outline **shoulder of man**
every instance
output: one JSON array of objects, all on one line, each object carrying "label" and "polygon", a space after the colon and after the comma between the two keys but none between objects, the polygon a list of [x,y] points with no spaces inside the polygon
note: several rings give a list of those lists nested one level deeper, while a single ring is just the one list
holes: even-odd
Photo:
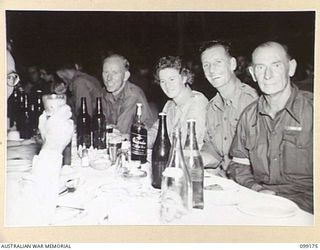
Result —
[{"label": "shoulder of man", "polygon": [[194,98],[198,101],[204,102],[208,103],[209,102],[206,96],[202,93],[198,91],[192,90],[193,95],[193,99]]},{"label": "shoulder of man", "polygon": [[248,95],[249,95],[254,98],[258,97],[257,91],[253,88],[247,84],[242,82],[240,82],[240,88],[242,92]]},{"label": "shoulder of man", "polygon": [[132,83],[129,81],[127,81],[126,86],[127,84],[126,88],[128,92],[128,94],[140,95],[144,97],[144,99],[145,97],[146,99],[145,94],[141,88],[133,83]]},{"label": "shoulder of man", "polygon": [[308,102],[309,102],[313,105],[314,94],[311,92],[303,90],[299,90],[299,93],[302,97],[304,99]]}]

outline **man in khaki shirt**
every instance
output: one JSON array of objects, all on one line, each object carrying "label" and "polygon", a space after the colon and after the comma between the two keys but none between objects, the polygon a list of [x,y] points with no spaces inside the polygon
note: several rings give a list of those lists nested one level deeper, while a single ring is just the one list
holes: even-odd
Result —
[{"label": "man in khaki shirt", "polygon": [[[142,121],[149,129],[156,119],[150,108],[145,95],[142,89],[128,80],[130,76],[128,60],[121,55],[114,54],[106,58],[103,63],[102,71],[102,75],[105,88],[102,92],[103,97],[102,100],[103,111],[108,124],[112,124],[122,133],[126,134],[130,133],[130,129],[135,117],[136,107],[136,103],[142,103]],[[101,93],[97,93],[98,96]]]},{"label": "man in khaki shirt", "polygon": [[211,100],[207,106],[206,123],[206,131],[204,140],[204,144],[201,151],[204,162],[206,168],[215,168],[217,173],[224,175],[227,166],[230,161],[229,152],[230,147],[240,115],[245,107],[257,98],[257,94],[255,90],[249,86],[241,82],[236,76],[234,72],[237,67],[237,60],[232,56],[230,43],[222,41],[211,41],[204,44],[201,49],[201,57],[202,65],[206,78],[218,92]]}]

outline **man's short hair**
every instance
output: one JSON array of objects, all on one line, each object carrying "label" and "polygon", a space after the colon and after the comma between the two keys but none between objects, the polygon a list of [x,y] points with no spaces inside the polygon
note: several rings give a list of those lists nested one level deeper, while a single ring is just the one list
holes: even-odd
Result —
[{"label": "man's short hair", "polygon": [[57,70],[76,70],[75,63],[76,62],[70,61],[66,61],[64,62],[63,62],[59,65],[57,66]]},{"label": "man's short hair", "polygon": [[103,60],[103,65],[105,62],[105,61],[111,58],[119,58],[123,60],[123,64],[126,70],[129,71],[130,67],[130,64],[127,58],[126,59],[123,55],[117,54],[112,54],[108,56]]},{"label": "man's short hair", "polygon": [[291,60],[292,58],[291,54],[290,53],[289,49],[287,45],[279,42],[273,41],[268,41],[266,42],[265,42],[257,46],[254,50],[252,54],[253,55],[256,50],[260,48],[264,48],[269,47],[276,45],[278,45],[282,47],[285,52],[286,56],[289,59],[287,60]]},{"label": "man's short hair", "polygon": [[160,70],[162,70],[168,68],[173,68],[177,70],[182,76],[186,76],[187,78],[186,84],[191,85],[192,85],[194,79],[194,75],[190,69],[185,66],[182,60],[179,56],[167,56],[160,58],[158,63],[156,66],[155,78],[155,82],[159,84],[160,83],[159,74]]},{"label": "man's short hair", "polygon": [[201,56],[203,52],[210,48],[219,46],[223,47],[226,53],[229,57],[234,57],[232,49],[232,46],[230,41],[222,40],[209,40],[211,41],[207,41],[203,42],[199,49],[200,54]]}]

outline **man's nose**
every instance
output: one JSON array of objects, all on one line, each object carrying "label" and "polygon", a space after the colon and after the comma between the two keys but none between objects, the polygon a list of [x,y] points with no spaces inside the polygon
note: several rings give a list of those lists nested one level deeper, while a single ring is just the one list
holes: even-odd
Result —
[{"label": "man's nose", "polygon": [[264,75],[265,80],[266,79],[270,79],[272,76],[272,71],[270,67],[266,67]]},{"label": "man's nose", "polygon": [[210,63],[209,68],[208,70],[211,75],[214,74],[215,70],[215,66],[211,64]]},{"label": "man's nose", "polygon": [[107,74],[106,77],[106,78],[107,81],[111,81],[112,79],[112,75],[111,74]]}]

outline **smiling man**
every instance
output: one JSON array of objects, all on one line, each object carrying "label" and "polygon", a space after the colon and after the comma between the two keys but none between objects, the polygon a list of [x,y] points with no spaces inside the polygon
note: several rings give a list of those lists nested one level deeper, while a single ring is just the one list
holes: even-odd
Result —
[{"label": "smiling man", "polygon": [[266,42],[255,49],[252,55],[253,64],[249,69],[253,79],[259,86],[263,94],[260,98],[245,109],[240,119],[230,152],[233,158],[229,166],[229,176],[240,184],[256,191],[283,196],[297,203],[304,210],[313,213],[313,93],[299,90],[289,79],[294,75],[297,63],[291,58],[285,46],[275,42]]},{"label": "smiling man", "polygon": [[234,72],[237,67],[237,60],[232,56],[231,47],[227,42],[221,41],[211,41],[205,43],[200,50],[203,70],[206,78],[210,83],[218,92],[208,104],[206,118],[206,132],[204,140],[204,144],[201,151],[206,168],[215,168],[217,173],[224,175],[226,167],[230,161],[229,151],[238,121],[240,115],[246,106],[252,102],[257,98],[257,94],[255,90],[249,86],[241,82],[236,76]]},{"label": "smiling man", "polygon": [[129,67],[129,61],[122,56],[115,54],[106,58],[103,63],[102,74],[103,80],[106,90],[102,99],[103,111],[106,117],[107,123],[115,125],[117,129],[119,129],[121,133],[129,133],[130,131],[131,125],[134,119],[136,110],[136,103],[142,103],[142,120],[146,125],[147,127],[151,127],[155,119],[155,118],[151,111],[144,93],[139,87],[128,81],[130,76]]}]

